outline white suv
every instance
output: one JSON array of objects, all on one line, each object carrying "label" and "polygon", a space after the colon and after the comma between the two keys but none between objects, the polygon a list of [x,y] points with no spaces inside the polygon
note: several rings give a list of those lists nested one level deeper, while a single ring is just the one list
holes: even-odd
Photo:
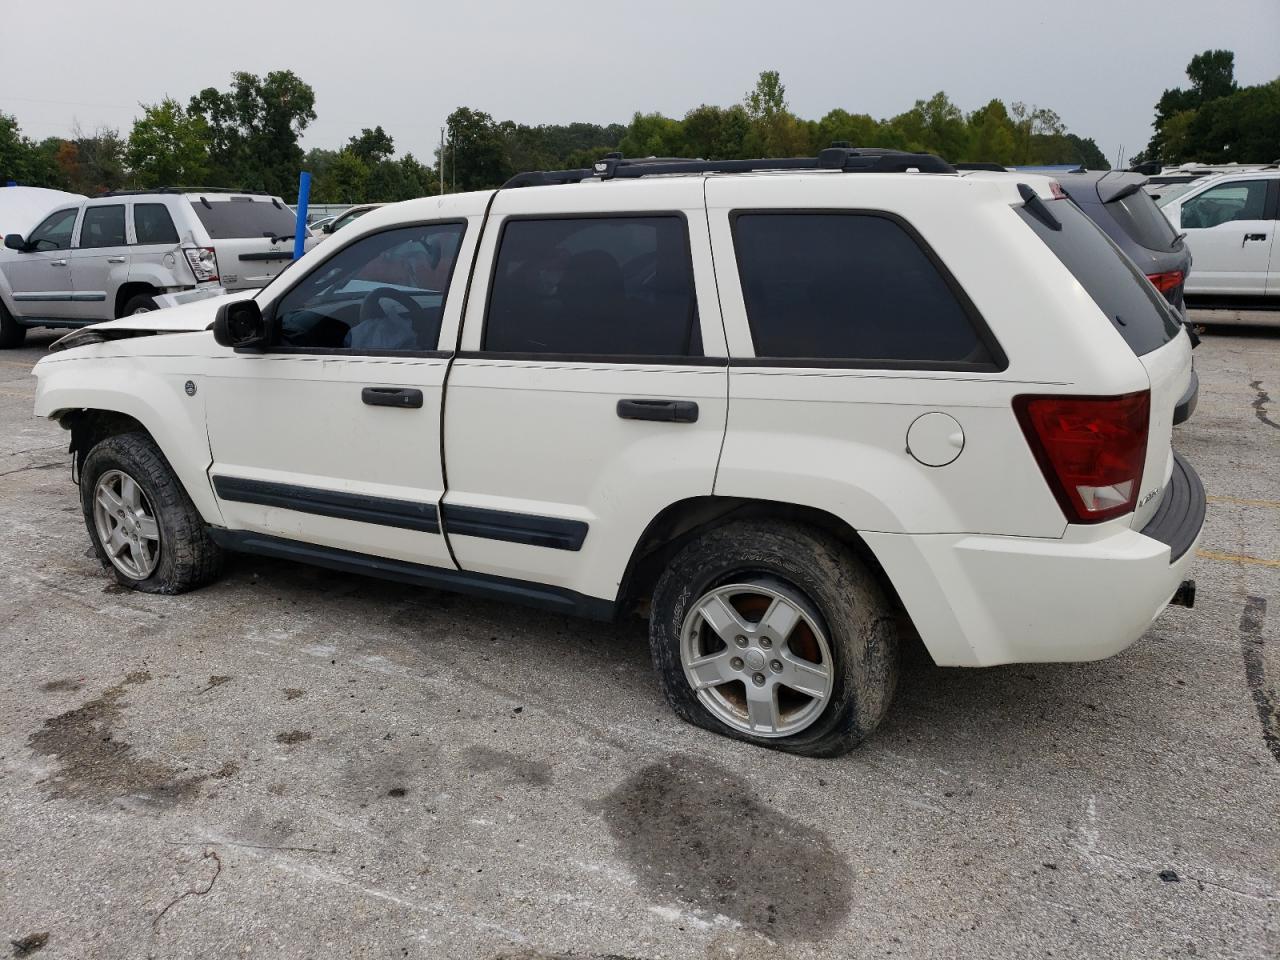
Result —
[{"label": "white suv", "polygon": [[37,413],[69,428],[87,527],[97,554],[122,584],[148,592],[177,593],[212,580],[226,550],[246,551],[603,619],[638,609],[649,617],[652,654],[668,700],[681,717],[729,736],[809,755],[835,755],[865,738],[883,718],[896,684],[899,624],[911,623],[938,664],[966,666],[1105,658],[1133,643],[1172,598],[1190,602],[1184,579],[1204,517],[1204,493],[1193,470],[1170,450],[1175,408],[1190,380],[1191,347],[1177,315],[1103,234],[1045,178],[958,178],[936,157],[841,149],[808,160],[651,163],[607,159],[594,169],[518,176],[506,189],[418,199],[371,211],[254,297],[179,307],[74,333],[38,365]]},{"label": "white suv", "polygon": [[6,235],[0,257],[0,347],[18,347],[29,327],[75,327],[157,309],[157,298],[193,291],[192,299],[222,291],[263,287],[289,263],[294,251],[295,215],[278,196],[206,189],[188,191],[118,192],[56,208],[26,236]]}]

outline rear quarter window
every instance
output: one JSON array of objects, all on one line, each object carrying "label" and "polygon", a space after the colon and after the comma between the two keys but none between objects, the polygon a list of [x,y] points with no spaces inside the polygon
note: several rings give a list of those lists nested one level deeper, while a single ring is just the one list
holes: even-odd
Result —
[{"label": "rear quarter window", "polygon": [[297,218],[286,206],[277,207],[270,199],[229,198],[216,200],[210,199],[207,205],[200,200],[192,201],[192,208],[212,240],[221,240],[272,237],[291,237],[294,233]]},{"label": "rear quarter window", "polygon": [[1182,323],[1166,302],[1115,244],[1071,200],[1048,200],[1045,205],[1061,225],[1061,230],[1053,230],[1022,206],[1016,207],[1016,212],[1082,285],[1136,355],[1145,355],[1171,341],[1179,332]]},{"label": "rear quarter window", "polygon": [[757,358],[792,358],[839,362],[843,365],[929,368],[940,365],[991,369],[1004,367],[1004,358],[956,284],[909,230],[895,218],[876,212],[743,212],[733,217],[733,233],[744,304]]}]

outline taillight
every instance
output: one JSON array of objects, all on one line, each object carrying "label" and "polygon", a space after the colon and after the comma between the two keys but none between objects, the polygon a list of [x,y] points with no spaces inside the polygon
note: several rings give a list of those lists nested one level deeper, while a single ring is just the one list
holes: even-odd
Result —
[{"label": "taillight", "polygon": [[199,248],[182,248],[184,253],[197,282],[215,281],[219,279],[218,266],[215,249],[206,247]]},{"label": "taillight", "polygon": [[1179,286],[1184,282],[1184,275],[1182,271],[1171,271],[1146,275],[1147,278],[1160,293],[1165,294]]},{"label": "taillight", "polygon": [[1020,425],[1048,483],[1070,523],[1095,523],[1134,511],[1146,457],[1151,397],[1146,390],[1117,397],[1087,397],[1047,395],[1014,397],[1013,406]]}]

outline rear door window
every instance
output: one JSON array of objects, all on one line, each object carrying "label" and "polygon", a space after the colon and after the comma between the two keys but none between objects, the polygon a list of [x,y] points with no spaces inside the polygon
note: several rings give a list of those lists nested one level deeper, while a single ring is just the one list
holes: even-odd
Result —
[{"label": "rear door window", "polygon": [[125,223],[125,206],[121,204],[86,207],[80,231],[79,244],[80,249],[126,246]]},{"label": "rear door window", "polygon": [[508,220],[504,226],[491,290],[482,349],[494,352],[609,356],[680,357],[702,355],[687,229],[684,218],[673,215]]},{"label": "rear door window", "polygon": [[284,238],[293,236],[296,224],[295,214],[283,205],[277,207],[270,199],[253,199],[245,197],[233,197],[225,199],[196,200],[191,205],[212,240],[222,240],[256,238]]},{"label": "rear door window", "polygon": [[1022,206],[1016,208],[1018,214],[1078,280],[1137,356],[1145,355],[1174,339],[1181,327],[1180,318],[1117,246],[1071,200],[1051,200],[1045,204],[1062,227],[1055,231]]},{"label": "rear door window", "polygon": [[133,212],[136,242],[140,244],[176,244],[179,238],[168,209],[164,204],[140,204],[134,204]]},{"label": "rear door window", "polygon": [[804,212],[743,212],[732,219],[740,283],[757,358],[803,358],[842,362],[862,366],[921,367],[956,365],[989,368],[1004,366],[998,350],[958,287],[897,218],[871,213]]}]

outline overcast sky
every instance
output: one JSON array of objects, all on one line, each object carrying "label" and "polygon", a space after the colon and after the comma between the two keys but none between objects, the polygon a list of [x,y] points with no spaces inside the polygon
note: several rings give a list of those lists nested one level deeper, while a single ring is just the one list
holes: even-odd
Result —
[{"label": "overcast sky", "polygon": [[311,0],[305,3],[228,0],[196,5],[118,0],[8,0],[0,5],[0,111],[14,114],[32,138],[67,134],[76,120],[87,130],[104,123],[127,132],[139,106],[171,95],[183,101],[207,85],[226,89],[232,72],[292,69],[315,88],[318,118],[306,133],[303,146],[337,147],[361,127],[383,125],[401,150],[429,161],[446,114],[462,104],[522,123],[627,121],[637,109],[678,117],[694,105],[737,103],[762,69],[780,70],[793,111],[815,119],[835,107],[887,118],[942,89],[967,112],[995,97],[1053,108],[1076,134],[1093,137],[1113,163],[1120,147],[1130,155],[1146,145],[1155,102],[1164,88],[1185,84],[1184,67],[1193,54],[1212,47],[1235,51],[1237,81],[1250,85],[1280,76],[1280,0],[1113,0],[1047,4],[1031,0],[859,3],[850,0],[612,3],[493,0],[441,4],[408,0]]}]

